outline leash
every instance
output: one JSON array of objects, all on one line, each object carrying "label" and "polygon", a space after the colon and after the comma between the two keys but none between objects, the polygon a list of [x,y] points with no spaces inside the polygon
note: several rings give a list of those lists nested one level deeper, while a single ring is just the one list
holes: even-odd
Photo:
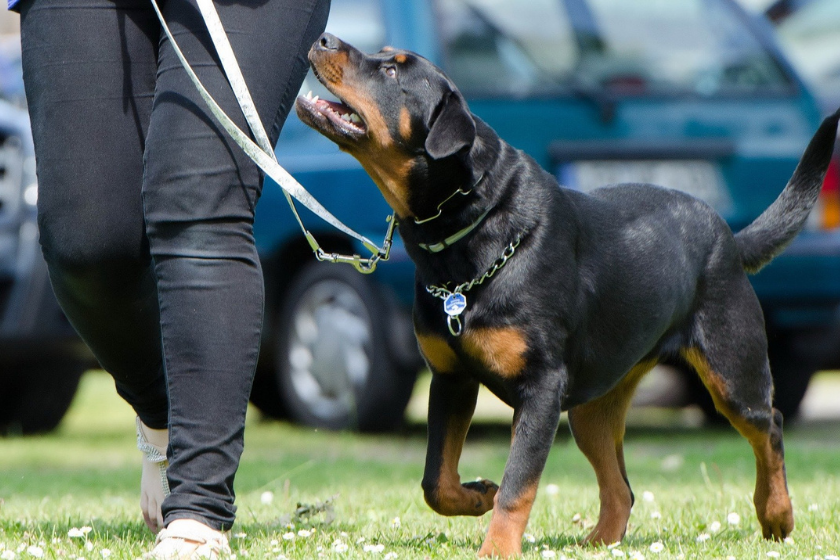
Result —
[{"label": "leash", "polygon": [[477,285],[483,284],[483,282],[494,276],[508,261],[513,256],[523,237],[527,234],[527,230],[518,235],[504,250],[502,254],[482,275],[471,280],[457,285],[451,290],[447,288],[449,282],[441,286],[431,285],[426,285],[426,291],[435,297],[443,300],[444,311],[447,316],[447,325],[451,334],[456,337],[460,336],[463,331],[463,327],[460,316],[467,307],[467,300],[464,294]]},{"label": "leash", "polygon": [[[394,213],[388,219],[388,228],[381,248],[340,221],[324,207],[279,164],[258,114],[230,44],[212,0],[196,0],[221,62],[223,70],[230,84],[251,131],[256,139],[256,143],[232,121],[202,84],[187,60],[170,31],[156,0],[151,1],[163,29],[182,65],[210,111],[233,139],[264,173],[271,178],[281,187],[293,213],[317,260],[328,262],[351,264],[358,271],[365,274],[373,272],[380,260],[388,260],[397,219]],[[358,255],[345,255],[324,252],[314,237],[305,227],[297,211],[293,198],[319,217],[340,231],[362,243],[371,253],[371,257],[365,258]]]}]

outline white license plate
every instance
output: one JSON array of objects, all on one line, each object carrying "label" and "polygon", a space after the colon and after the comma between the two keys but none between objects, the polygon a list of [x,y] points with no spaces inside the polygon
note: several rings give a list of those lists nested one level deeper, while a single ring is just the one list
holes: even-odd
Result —
[{"label": "white license plate", "polygon": [[712,162],[701,160],[587,160],[562,164],[558,170],[558,179],[562,185],[584,192],[589,192],[597,188],[618,183],[648,183],[682,191],[704,201],[720,212],[725,212],[730,209],[732,202],[718,167]]}]

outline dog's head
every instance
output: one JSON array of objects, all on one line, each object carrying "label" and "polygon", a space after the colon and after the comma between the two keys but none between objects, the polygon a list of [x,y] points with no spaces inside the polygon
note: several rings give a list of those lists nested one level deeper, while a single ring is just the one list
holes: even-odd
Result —
[{"label": "dog's head", "polygon": [[365,54],[330,34],[323,34],[313,45],[308,55],[316,78],[341,101],[337,102],[302,96],[296,102],[297,113],[304,122],[335,142],[343,150],[356,157],[378,185],[386,200],[401,217],[412,216],[421,193],[412,188],[411,183],[434,184],[432,175],[459,173],[457,160],[462,159],[475,140],[477,126],[463,98],[451,81],[431,62],[412,52],[387,48],[375,54]]}]

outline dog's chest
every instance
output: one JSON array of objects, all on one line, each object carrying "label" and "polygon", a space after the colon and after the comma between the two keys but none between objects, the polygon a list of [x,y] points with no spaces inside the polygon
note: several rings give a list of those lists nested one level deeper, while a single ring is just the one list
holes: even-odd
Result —
[{"label": "dog's chest", "polygon": [[420,350],[432,370],[436,373],[446,374],[469,373],[478,373],[508,379],[515,379],[522,375],[525,369],[528,343],[524,332],[514,327],[493,327],[471,328],[467,327],[460,337],[445,337],[438,334],[417,334]]}]

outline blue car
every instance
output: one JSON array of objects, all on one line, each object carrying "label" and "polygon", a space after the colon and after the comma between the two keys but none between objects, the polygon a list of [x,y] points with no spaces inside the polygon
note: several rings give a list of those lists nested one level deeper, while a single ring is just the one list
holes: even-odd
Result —
[{"label": "blue car", "polygon": [[[333,0],[328,30],[364,51],[376,51],[389,44],[419,52],[443,68],[462,90],[473,112],[490,124],[507,142],[531,155],[566,187],[586,191],[610,182],[643,181],[681,189],[710,203],[737,230],[753,220],[781,192],[821,115],[815,99],[778,49],[770,26],[746,14],[733,0]],[[387,261],[372,275],[362,275],[347,265],[317,263],[278,186],[267,180],[257,211],[255,232],[266,278],[267,309],[260,365],[251,399],[264,413],[308,424],[339,429],[386,430],[399,425],[421,364],[410,320],[415,270],[398,238]],[[0,182],[0,383],[0,430],[42,431],[56,424],[71,400],[83,364],[52,299],[35,237],[31,182],[24,174],[6,174]],[[753,281],[765,310],[778,407],[788,416],[795,414],[811,374],[830,359],[840,296],[840,205],[836,169],[806,232]],[[340,219],[375,242],[383,239],[391,209],[356,160],[290,115],[275,151],[281,163]],[[6,169],[25,169],[31,143],[18,122],[0,112],[0,146],[23,146],[26,150],[10,150]],[[303,210],[305,224],[327,251],[366,255],[365,249]],[[300,93],[329,95],[311,75]],[[705,391],[697,390],[698,402],[712,412]],[[28,418],[31,410],[50,411],[49,417]]]},{"label": "blue car", "polygon": [[[752,221],[782,190],[820,118],[817,103],[777,47],[768,27],[759,24],[732,0],[431,0],[334,0],[327,30],[364,51],[376,51],[389,44],[419,52],[443,68],[464,93],[472,111],[491,125],[506,141],[530,154],[566,187],[586,191],[611,182],[645,181],[683,190],[708,202],[737,230]],[[409,319],[415,272],[398,239],[389,261],[368,277],[349,267],[315,262],[276,184],[267,182],[258,210],[255,229],[270,294],[263,362],[251,400],[264,411],[314,425],[369,430],[390,429],[399,423],[420,365]],[[765,309],[777,390],[777,406],[789,416],[795,414],[812,372],[820,365],[805,343],[815,343],[834,326],[840,295],[840,256],[833,246],[838,238],[837,189],[829,188],[807,231],[782,256],[753,280]],[[275,150],[281,163],[339,218],[374,241],[382,238],[390,210],[357,161],[291,116]],[[367,251],[310,215],[303,216],[307,226],[328,250],[365,255]],[[311,75],[301,91],[330,96]]]}]

